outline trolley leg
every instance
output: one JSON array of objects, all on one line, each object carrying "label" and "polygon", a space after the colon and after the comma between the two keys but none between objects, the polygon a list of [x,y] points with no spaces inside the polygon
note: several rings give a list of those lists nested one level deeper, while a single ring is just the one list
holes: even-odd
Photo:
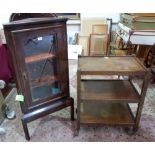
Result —
[{"label": "trolley leg", "polygon": [[80,122],[77,120],[75,129],[74,134],[74,136],[78,136],[79,134],[80,126]]}]

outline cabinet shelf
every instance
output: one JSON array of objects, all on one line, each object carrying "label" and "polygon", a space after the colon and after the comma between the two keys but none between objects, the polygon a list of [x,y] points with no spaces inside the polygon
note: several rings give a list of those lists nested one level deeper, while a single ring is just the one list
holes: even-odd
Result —
[{"label": "cabinet shelf", "polygon": [[45,83],[49,83],[51,81],[58,81],[58,77],[56,76],[43,76],[43,77],[32,80],[31,81],[33,87],[36,86],[40,85],[44,85]]},{"label": "cabinet shelf", "polygon": [[84,123],[91,124],[101,124],[118,125],[133,125],[134,123],[134,119],[131,113],[127,104],[120,103],[114,104],[116,103],[111,103],[107,104],[102,102],[102,104],[99,100],[99,102],[88,101],[90,102],[84,101],[80,112],[80,123],[86,124]]},{"label": "cabinet shelf", "polygon": [[35,54],[37,55],[27,56],[25,59],[26,64],[27,63],[31,63],[35,61],[38,61],[43,60],[49,58],[55,58],[55,55],[51,54],[47,52],[46,53],[44,52],[45,53]]},{"label": "cabinet shelf", "polygon": [[86,101],[84,100],[102,101],[118,102],[139,102],[140,100],[140,96],[137,92],[133,87],[129,81],[119,80],[81,80],[81,84],[80,89],[81,87],[80,93],[81,91],[81,95],[80,99]]}]

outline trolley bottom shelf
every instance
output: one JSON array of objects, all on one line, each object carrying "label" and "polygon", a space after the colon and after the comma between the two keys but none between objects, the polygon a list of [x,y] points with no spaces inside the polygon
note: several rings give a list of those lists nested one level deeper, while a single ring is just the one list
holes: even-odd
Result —
[{"label": "trolley bottom shelf", "polygon": [[80,118],[80,123],[85,124],[100,124],[117,125],[133,125],[134,123],[134,118],[130,110],[130,108],[127,103],[105,103],[97,101],[98,102],[94,101],[85,101],[81,103]]}]

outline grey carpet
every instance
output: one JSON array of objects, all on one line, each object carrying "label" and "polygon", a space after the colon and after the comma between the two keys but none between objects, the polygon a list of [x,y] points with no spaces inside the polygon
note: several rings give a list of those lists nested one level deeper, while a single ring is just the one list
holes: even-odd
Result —
[{"label": "grey carpet", "polygon": [[[105,125],[92,127],[93,126],[81,126],[79,136],[74,137],[73,135],[74,131],[74,127],[75,123],[70,122],[70,113],[69,108],[64,109],[58,112],[51,114],[40,119],[34,121],[28,124],[31,140],[29,141],[45,142],[43,141],[52,142],[68,142],[68,141],[72,142],[77,141],[81,142],[86,141],[90,142],[93,141],[100,142],[119,141],[117,142],[124,141],[128,142],[143,141],[155,141],[155,85],[150,84],[147,93],[142,114],[139,129],[133,136],[130,136],[125,132],[123,127],[115,126],[109,126]],[[6,129],[6,134],[0,136],[0,141],[5,142],[22,142],[26,141],[25,139],[23,130],[20,119],[21,115],[21,112],[19,103],[15,101],[16,89],[14,89],[10,95],[7,100],[7,104],[16,112],[17,117],[13,120],[9,120],[5,119],[1,126]],[[77,61],[70,60],[70,89],[71,95],[75,101],[75,109],[76,107],[76,77]],[[138,81],[140,80],[135,80],[137,87],[142,84]],[[76,113],[75,116],[76,118]]]}]

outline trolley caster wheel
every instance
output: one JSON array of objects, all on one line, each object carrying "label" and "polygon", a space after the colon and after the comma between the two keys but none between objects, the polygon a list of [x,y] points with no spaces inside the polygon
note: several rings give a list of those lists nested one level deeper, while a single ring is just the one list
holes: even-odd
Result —
[{"label": "trolley caster wheel", "polygon": [[126,127],[125,130],[126,133],[130,136],[134,135],[136,131],[135,131],[133,127]]},{"label": "trolley caster wheel", "polygon": [[79,135],[79,131],[77,130],[75,130],[73,134],[73,137],[75,137]]}]

